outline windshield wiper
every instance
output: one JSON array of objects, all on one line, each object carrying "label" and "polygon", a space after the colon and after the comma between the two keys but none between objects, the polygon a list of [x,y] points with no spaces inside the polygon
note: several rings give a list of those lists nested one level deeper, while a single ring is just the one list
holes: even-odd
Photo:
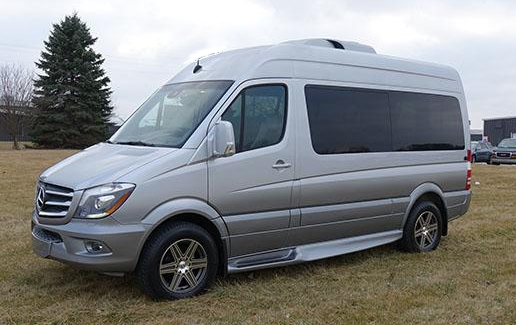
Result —
[{"label": "windshield wiper", "polygon": [[127,145],[144,146],[151,147],[155,147],[155,145],[154,144],[141,141],[127,141],[123,142],[112,142],[115,144]]}]

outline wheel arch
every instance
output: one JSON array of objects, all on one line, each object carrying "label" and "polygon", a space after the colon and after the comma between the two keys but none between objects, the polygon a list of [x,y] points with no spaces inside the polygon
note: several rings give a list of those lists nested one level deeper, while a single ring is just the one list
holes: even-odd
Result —
[{"label": "wheel arch", "polygon": [[442,235],[446,236],[448,232],[448,215],[443,193],[443,192],[439,186],[433,183],[424,183],[417,187],[410,195],[410,200],[405,212],[402,225],[402,230],[405,226],[406,221],[412,209],[412,208],[420,202],[427,200],[433,202],[439,209],[441,213],[443,224],[443,230]]},{"label": "wheel arch", "polygon": [[171,223],[182,221],[193,223],[203,228],[210,233],[217,245],[220,260],[218,273],[224,275],[227,273],[227,257],[229,253],[229,243],[227,227],[218,212],[205,202],[201,200],[193,198],[183,198],[166,202],[151,211],[141,222],[147,224],[149,228],[143,238],[138,250],[137,263],[139,263],[141,253],[145,245],[152,236],[160,229]]}]

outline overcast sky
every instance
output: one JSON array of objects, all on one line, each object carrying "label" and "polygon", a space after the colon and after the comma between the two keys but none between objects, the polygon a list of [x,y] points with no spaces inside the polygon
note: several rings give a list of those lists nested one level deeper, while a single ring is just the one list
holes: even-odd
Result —
[{"label": "overcast sky", "polygon": [[0,63],[18,63],[33,69],[53,23],[59,22],[63,17],[75,11],[89,25],[92,35],[99,38],[94,48],[107,58],[104,66],[110,78],[116,114],[125,118],[145,100],[152,92],[179,71],[185,64],[202,55],[236,48],[276,43],[287,40],[318,37],[357,41],[373,46],[378,53],[405,57],[450,65],[458,69],[464,83],[472,127],[481,128],[483,118],[516,115],[516,1],[456,1],[424,1],[406,0],[374,1],[364,0],[354,1],[330,0],[286,1],[274,0],[204,1],[182,0],[135,1],[123,0],[0,0]]}]

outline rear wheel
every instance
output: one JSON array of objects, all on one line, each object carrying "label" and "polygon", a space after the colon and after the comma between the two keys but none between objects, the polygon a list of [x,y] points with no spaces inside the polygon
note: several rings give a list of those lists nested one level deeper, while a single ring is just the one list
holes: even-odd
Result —
[{"label": "rear wheel", "polygon": [[403,236],[399,243],[400,246],[403,250],[411,252],[424,252],[433,250],[438,247],[441,238],[443,226],[442,217],[440,211],[434,203],[429,201],[424,201],[417,204],[410,213],[405,225]]},{"label": "rear wheel", "polygon": [[138,280],[143,291],[152,298],[173,299],[187,298],[196,295],[205,291],[213,281],[216,275],[218,266],[218,252],[214,240],[206,230],[197,225],[185,222],[169,224],[161,229],[148,240],[142,252],[137,271]]}]

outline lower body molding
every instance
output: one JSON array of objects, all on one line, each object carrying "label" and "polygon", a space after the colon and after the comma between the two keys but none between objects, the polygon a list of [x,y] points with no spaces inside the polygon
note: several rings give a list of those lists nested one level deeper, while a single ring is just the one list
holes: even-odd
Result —
[{"label": "lower body molding", "polygon": [[323,242],[303,245],[262,253],[232,258],[228,262],[228,273],[234,273],[283,266],[332,257],[345,254],[359,251],[397,241],[402,238],[403,232],[400,230],[393,230],[384,232]]}]

